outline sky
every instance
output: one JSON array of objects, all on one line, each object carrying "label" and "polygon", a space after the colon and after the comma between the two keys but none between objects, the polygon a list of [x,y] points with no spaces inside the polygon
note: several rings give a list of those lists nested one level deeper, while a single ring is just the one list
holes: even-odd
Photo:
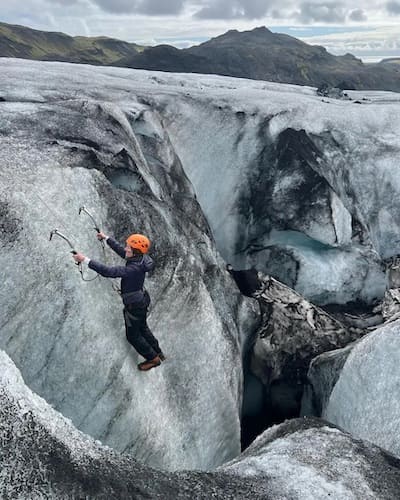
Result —
[{"label": "sky", "polygon": [[118,0],[26,0],[19,2],[12,0],[0,0],[0,21],[27,26],[36,29],[48,31],[60,31],[70,35],[107,36],[146,45],[166,43],[181,48],[198,44],[232,29],[244,31],[263,25],[272,31],[289,34],[306,42],[325,46],[329,52],[338,55],[351,53],[365,61],[379,60],[384,57],[400,56],[400,0],[366,0],[362,3],[355,4],[349,0]]}]

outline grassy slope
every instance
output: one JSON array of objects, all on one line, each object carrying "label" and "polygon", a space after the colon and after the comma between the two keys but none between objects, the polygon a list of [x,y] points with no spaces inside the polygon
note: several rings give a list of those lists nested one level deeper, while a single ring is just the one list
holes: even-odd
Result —
[{"label": "grassy slope", "polygon": [[67,60],[73,62],[83,62],[95,64],[110,64],[129,54],[142,51],[144,48],[135,44],[129,43],[106,37],[71,37],[62,33],[46,32],[39,31],[24,27],[0,23],[0,55],[8,57],[21,57],[40,60]]}]

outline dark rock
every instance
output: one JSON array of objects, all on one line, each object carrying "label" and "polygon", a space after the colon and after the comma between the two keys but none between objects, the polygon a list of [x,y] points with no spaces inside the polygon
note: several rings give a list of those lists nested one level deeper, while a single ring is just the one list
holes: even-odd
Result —
[{"label": "dark rock", "polygon": [[308,381],[307,374],[311,361],[320,354],[340,348],[361,337],[364,331],[356,329],[349,329],[318,307],[308,302],[296,292],[271,277],[263,277],[261,289],[256,293],[262,313],[262,319],[251,357],[251,370],[264,384],[269,401],[267,411],[274,414],[275,423],[287,418],[292,418],[299,414],[304,387]]},{"label": "dark rock", "polygon": [[22,221],[20,220],[9,206],[9,204],[5,201],[0,201],[0,242],[4,245],[9,245],[13,243],[18,240],[18,236],[22,230]]},{"label": "dark rock", "polygon": [[343,100],[348,99],[348,95],[344,93],[342,88],[338,87],[329,86],[328,84],[324,84],[317,88],[317,94],[321,96],[326,97],[337,99],[341,99]]},{"label": "dark rock", "polygon": [[254,269],[242,270],[234,270],[232,266],[228,263],[227,268],[228,272],[232,275],[240,291],[245,295],[250,297],[260,288],[262,283],[258,276],[258,272]]}]

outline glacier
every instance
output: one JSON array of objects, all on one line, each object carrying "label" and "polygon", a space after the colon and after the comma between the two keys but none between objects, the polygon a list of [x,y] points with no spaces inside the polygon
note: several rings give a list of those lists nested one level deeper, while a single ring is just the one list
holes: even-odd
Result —
[{"label": "glacier", "polygon": [[[322,408],[322,416],[357,437],[373,442],[397,456],[400,455],[400,415],[398,402],[399,380],[398,374],[399,370],[398,358],[400,325],[400,320],[385,324],[355,343],[349,351],[331,392],[324,396]],[[327,390],[319,392],[323,397]],[[327,365],[325,372],[330,369]]]},{"label": "glacier", "polygon": [[[119,451],[128,453],[153,466],[169,469],[192,468],[211,469],[240,453],[240,416],[243,384],[242,359],[245,343],[257,324],[257,309],[251,300],[241,296],[216,249],[209,227],[179,160],[172,147],[159,114],[117,83],[114,98],[110,94],[105,74],[103,85],[91,69],[65,65],[33,66],[26,62],[1,59],[0,128],[0,263],[3,285],[0,290],[0,344],[13,359],[30,387],[74,423],[77,428]],[[121,300],[108,280],[97,278],[86,268],[83,275],[91,282],[83,282],[72,260],[67,243],[56,236],[49,242],[50,231],[57,228],[71,240],[73,246],[90,257],[111,264],[121,261],[108,250],[104,255],[90,219],[77,213],[82,204],[91,210],[103,231],[122,241],[134,231],[146,233],[154,243],[152,251],[157,267],[146,285],[153,300],[149,322],[168,359],[160,368],[144,375],[137,370],[138,356],[125,339]]]},{"label": "glacier", "polygon": [[[137,133],[154,143],[168,139],[172,151],[177,155],[205,214],[222,257],[238,268],[254,267],[281,280],[315,303],[375,302],[383,296],[387,282],[380,260],[396,254],[400,242],[397,170],[399,149],[399,94],[387,92],[349,92],[350,100],[321,99],[312,88],[207,75],[173,74],[116,68],[101,68],[75,65],[73,73],[68,74],[68,65],[61,63],[40,63],[3,59],[1,96],[9,107],[11,102],[63,102],[78,103],[81,98],[88,107],[98,98],[125,111],[127,121],[134,121]],[[120,172],[112,174],[116,183],[125,175],[122,165]],[[93,152],[89,142],[79,146]],[[98,139],[109,140],[105,130]],[[129,179],[137,186],[138,180]]]},{"label": "glacier", "polygon": [[293,498],[300,500],[328,499],[345,500],[393,500],[400,490],[400,461],[376,446],[356,440],[331,425],[317,419],[296,419],[274,427],[264,433],[239,457],[212,472],[185,471],[175,472],[160,471],[144,465],[128,455],[120,454],[77,430],[70,421],[57,412],[26,386],[20,373],[7,355],[0,350],[0,363],[2,367],[0,374],[0,442],[2,449],[0,456],[0,494],[2,498],[94,498],[98,499],[121,498],[160,498],[169,500],[193,498],[282,500]]},{"label": "glacier", "polygon": [[[397,175],[400,144],[400,95],[387,92],[349,92],[350,100],[321,99],[312,88],[205,75],[183,75],[135,70],[4,59],[0,59],[0,266],[4,285],[0,290],[0,345],[14,361],[29,386],[82,431],[118,451],[129,454],[154,468],[210,470],[236,457],[240,451],[240,421],[243,391],[242,363],[259,323],[258,303],[241,295],[225,268],[225,260],[237,268],[253,268],[276,277],[316,304],[373,304],[382,299],[389,280],[382,260],[395,256],[399,242],[399,184]],[[134,230],[150,235],[157,267],[147,284],[153,302],[149,323],[162,344],[169,361],[144,376],[135,369],[139,358],[125,341],[120,300],[108,280],[97,278],[85,268],[86,283],[81,281],[66,244],[58,238],[49,242],[49,232],[56,227],[71,238],[75,248],[96,259],[116,263],[116,257],[101,250],[90,220],[77,214],[83,204],[94,213],[103,231],[121,240]],[[343,401],[324,416],[339,421]]]}]

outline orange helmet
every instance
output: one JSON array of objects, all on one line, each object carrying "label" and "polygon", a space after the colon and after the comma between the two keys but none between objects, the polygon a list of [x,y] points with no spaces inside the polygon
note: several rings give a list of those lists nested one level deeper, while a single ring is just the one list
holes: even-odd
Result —
[{"label": "orange helmet", "polygon": [[134,249],[136,249],[140,251],[144,254],[148,252],[150,247],[150,241],[146,236],[139,234],[133,234],[128,237],[126,241],[127,245]]}]

